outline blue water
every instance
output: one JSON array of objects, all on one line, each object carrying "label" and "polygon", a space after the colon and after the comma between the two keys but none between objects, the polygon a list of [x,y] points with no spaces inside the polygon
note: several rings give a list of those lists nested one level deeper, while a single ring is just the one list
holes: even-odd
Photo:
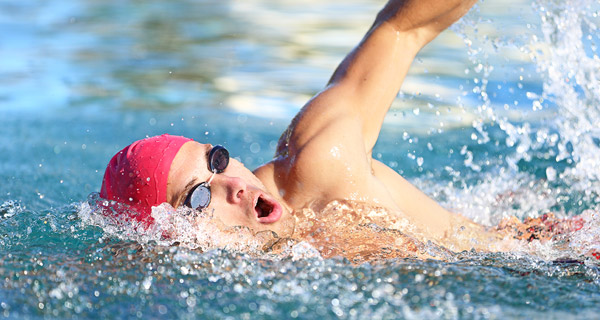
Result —
[{"label": "blue water", "polygon": [[538,1],[482,2],[462,20],[421,52],[388,116],[374,154],[446,206],[483,224],[494,225],[504,216],[535,217],[550,211],[562,218],[585,214],[591,217],[587,227],[562,246],[524,245],[514,253],[459,253],[449,261],[386,260],[356,266],[342,258],[324,259],[306,244],[293,245],[282,255],[255,255],[228,249],[202,252],[182,246],[163,246],[158,242],[136,240],[90,222],[86,198],[100,188],[103,169],[113,154],[134,140],[166,132],[189,136],[201,142],[222,143],[251,169],[270,159],[280,133],[303,103],[324,85],[336,64],[362,36],[381,4],[368,1],[240,1],[102,1],[56,2],[8,0],[0,3],[0,244],[0,316],[17,319],[38,318],[319,318],[451,318],[501,319],[510,318],[596,318],[600,308],[600,269],[597,261],[584,253],[600,246],[598,207],[600,191],[600,119],[599,4],[593,1]]}]

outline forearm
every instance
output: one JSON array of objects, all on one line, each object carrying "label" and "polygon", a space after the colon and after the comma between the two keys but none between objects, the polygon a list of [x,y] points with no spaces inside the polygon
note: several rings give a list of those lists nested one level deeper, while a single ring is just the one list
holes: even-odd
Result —
[{"label": "forearm", "polygon": [[362,130],[366,147],[369,151],[376,142],[384,118],[391,104],[396,97],[401,86],[416,55],[422,47],[416,34],[408,32],[398,32],[389,24],[385,22],[376,24],[369,31],[358,46],[353,49],[336,69],[329,82],[330,88],[324,94],[332,94],[345,100],[344,107],[340,112],[354,112],[364,121]]},{"label": "forearm", "polygon": [[[388,42],[392,42],[393,38],[388,35],[389,39],[385,37],[375,37],[379,33],[390,33],[378,31],[388,26],[396,35],[396,43],[399,38],[407,38],[403,43],[403,53],[408,57],[414,57],[423,47],[467,12],[477,0],[433,0],[390,0],[379,12],[373,24],[361,42],[344,60],[338,67],[331,78],[330,83],[335,82],[355,60],[357,53],[363,49],[368,42],[375,42],[379,40],[373,38],[380,38],[384,43],[374,47],[385,46]],[[377,59],[387,63],[385,58]],[[410,44],[410,48],[405,46]]]},{"label": "forearm", "polygon": [[467,12],[475,1],[471,0],[452,0],[436,1],[422,0],[406,1],[392,0],[378,14],[375,21],[360,43],[345,58],[331,77],[329,84],[331,91],[335,91],[336,96],[346,96],[345,112],[356,112],[363,121],[362,129],[366,148],[370,149],[376,142],[384,117],[400,89],[411,64],[418,52],[441,32]]},{"label": "forearm", "polygon": [[[288,144],[295,140],[297,148],[301,148],[303,143],[320,136],[324,128],[330,126],[331,122],[342,121],[349,126],[344,130],[360,131],[360,141],[352,142],[356,148],[363,142],[367,155],[370,153],[377,139],[385,116],[391,104],[395,98],[418,51],[449,25],[465,13],[475,1],[443,0],[415,0],[413,1],[389,1],[379,13],[373,24],[362,40],[343,60],[333,74],[326,88],[307,103],[294,119],[284,134],[277,150],[277,154],[282,155],[288,152]],[[329,139],[339,139],[332,135]]]}]

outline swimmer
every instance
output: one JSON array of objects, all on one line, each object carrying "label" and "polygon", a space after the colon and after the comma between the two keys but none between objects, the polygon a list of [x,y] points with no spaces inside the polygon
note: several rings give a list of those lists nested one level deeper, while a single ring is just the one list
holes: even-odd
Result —
[{"label": "swimmer", "polygon": [[[412,62],[418,52],[444,30],[468,12],[476,0],[390,0],[385,5],[362,40],[340,63],[324,89],[307,102],[283,133],[278,143],[274,159],[251,172],[243,164],[229,156],[229,152],[219,145],[203,144],[184,137],[165,135],[139,140],[113,156],[106,170],[100,195],[103,198],[127,204],[139,213],[135,218],[147,225],[152,225],[151,208],[165,202],[175,208],[186,206],[196,210],[211,210],[222,223],[228,226],[246,226],[254,232],[270,230],[283,237],[291,236],[294,230],[295,219],[303,219],[296,213],[308,208],[318,212],[334,201],[354,201],[385,209],[389,213],[405,220],[430,239],[442,242],[452,237],[457,228],[468,229],[471,233],[497,239],[501,236],[455,213],[450,212],[412,185],[395,171],[372,157],[372,150],[378,138],[385,115],[396,97]],[[470,249],[471,243],[452,246],[458,250]]]}]

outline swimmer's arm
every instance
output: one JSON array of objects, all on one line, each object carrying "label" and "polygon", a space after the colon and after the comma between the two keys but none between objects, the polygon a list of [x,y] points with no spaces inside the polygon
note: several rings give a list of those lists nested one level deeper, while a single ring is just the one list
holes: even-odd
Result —
[{"label": "swimmer's arm", "polygon": [[329,83],[330,87],[337,91],[336,96],[346,96],[345,102],[352,102],[350,106],[357,112],[362,122],[362,129],[367,151],[371,150],[375,143],[379,134],[383,120],[391,104],[395,98],[418,51],[454,22],[464,15],[475,2],[466,0],[402,1],[389,1],[379,13],[373,25],[361,43],[343,60],[334,73]]},{"label": "swimmer's arm", "polygon": [[314,138],[337,139],[336,134],[325,137],[320,137],[333,122],[343,123],[347,130],[359,130],[363,141],[366,151],[370,153],[378,137],[384,117],[397,94],[413,60],[419,50],[450,25],[464,15],[476,0],[419,0],[397,1],[392,0],[380,11],[374,23],[361,42],[345,58],[337,68],[325,89],[308,102],[294,120],[280,143],[278,153],[290,152],[294,150],[283,150],[290,144],[300,148]]}]

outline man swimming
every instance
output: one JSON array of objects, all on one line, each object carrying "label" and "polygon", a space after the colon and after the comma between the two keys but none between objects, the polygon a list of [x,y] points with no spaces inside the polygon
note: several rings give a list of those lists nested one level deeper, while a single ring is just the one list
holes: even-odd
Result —
[{"label": "man swimming", "polygon": [[[457,230],[469,230],[469,235],[476,234],[492,240],[501,237],[459,215],[446,210],[403,178],[395,171],[372,157],[372,150],[377,140],[384,118],[397,94],[416,54],[428,43],[467,12],[476,0],[390,0],[383,8],[362,40],[345,58],[337,68],[326,87],[309,101],[294,118],[279,140],[274,159],[251,172],[235,159],[230,159],[228,151],[221,146],[199,143],[186,138],[166,135],[139,140],[115,155],[107,167],[100,196],[127,204],[140,214],[135,218],[147,225],[152,224],[151,207],[167,202],[174,208],[186,206],[196,210],[210,210],[226,226],[246,226],[254,232],[270,230],[282,237],[289,236],[294,232],[294,219],[302,219],[304,215],[298,213],[307,208],[324,215],[323,209],[334,201],[351,201],[385,209],[389,214],[406,221],[430,239],[442,242],[453,237]],[[474,245],[469,241],[452,246],[457,250],[469,249]],[[316,215],[316,221],[328,218]]]}]

